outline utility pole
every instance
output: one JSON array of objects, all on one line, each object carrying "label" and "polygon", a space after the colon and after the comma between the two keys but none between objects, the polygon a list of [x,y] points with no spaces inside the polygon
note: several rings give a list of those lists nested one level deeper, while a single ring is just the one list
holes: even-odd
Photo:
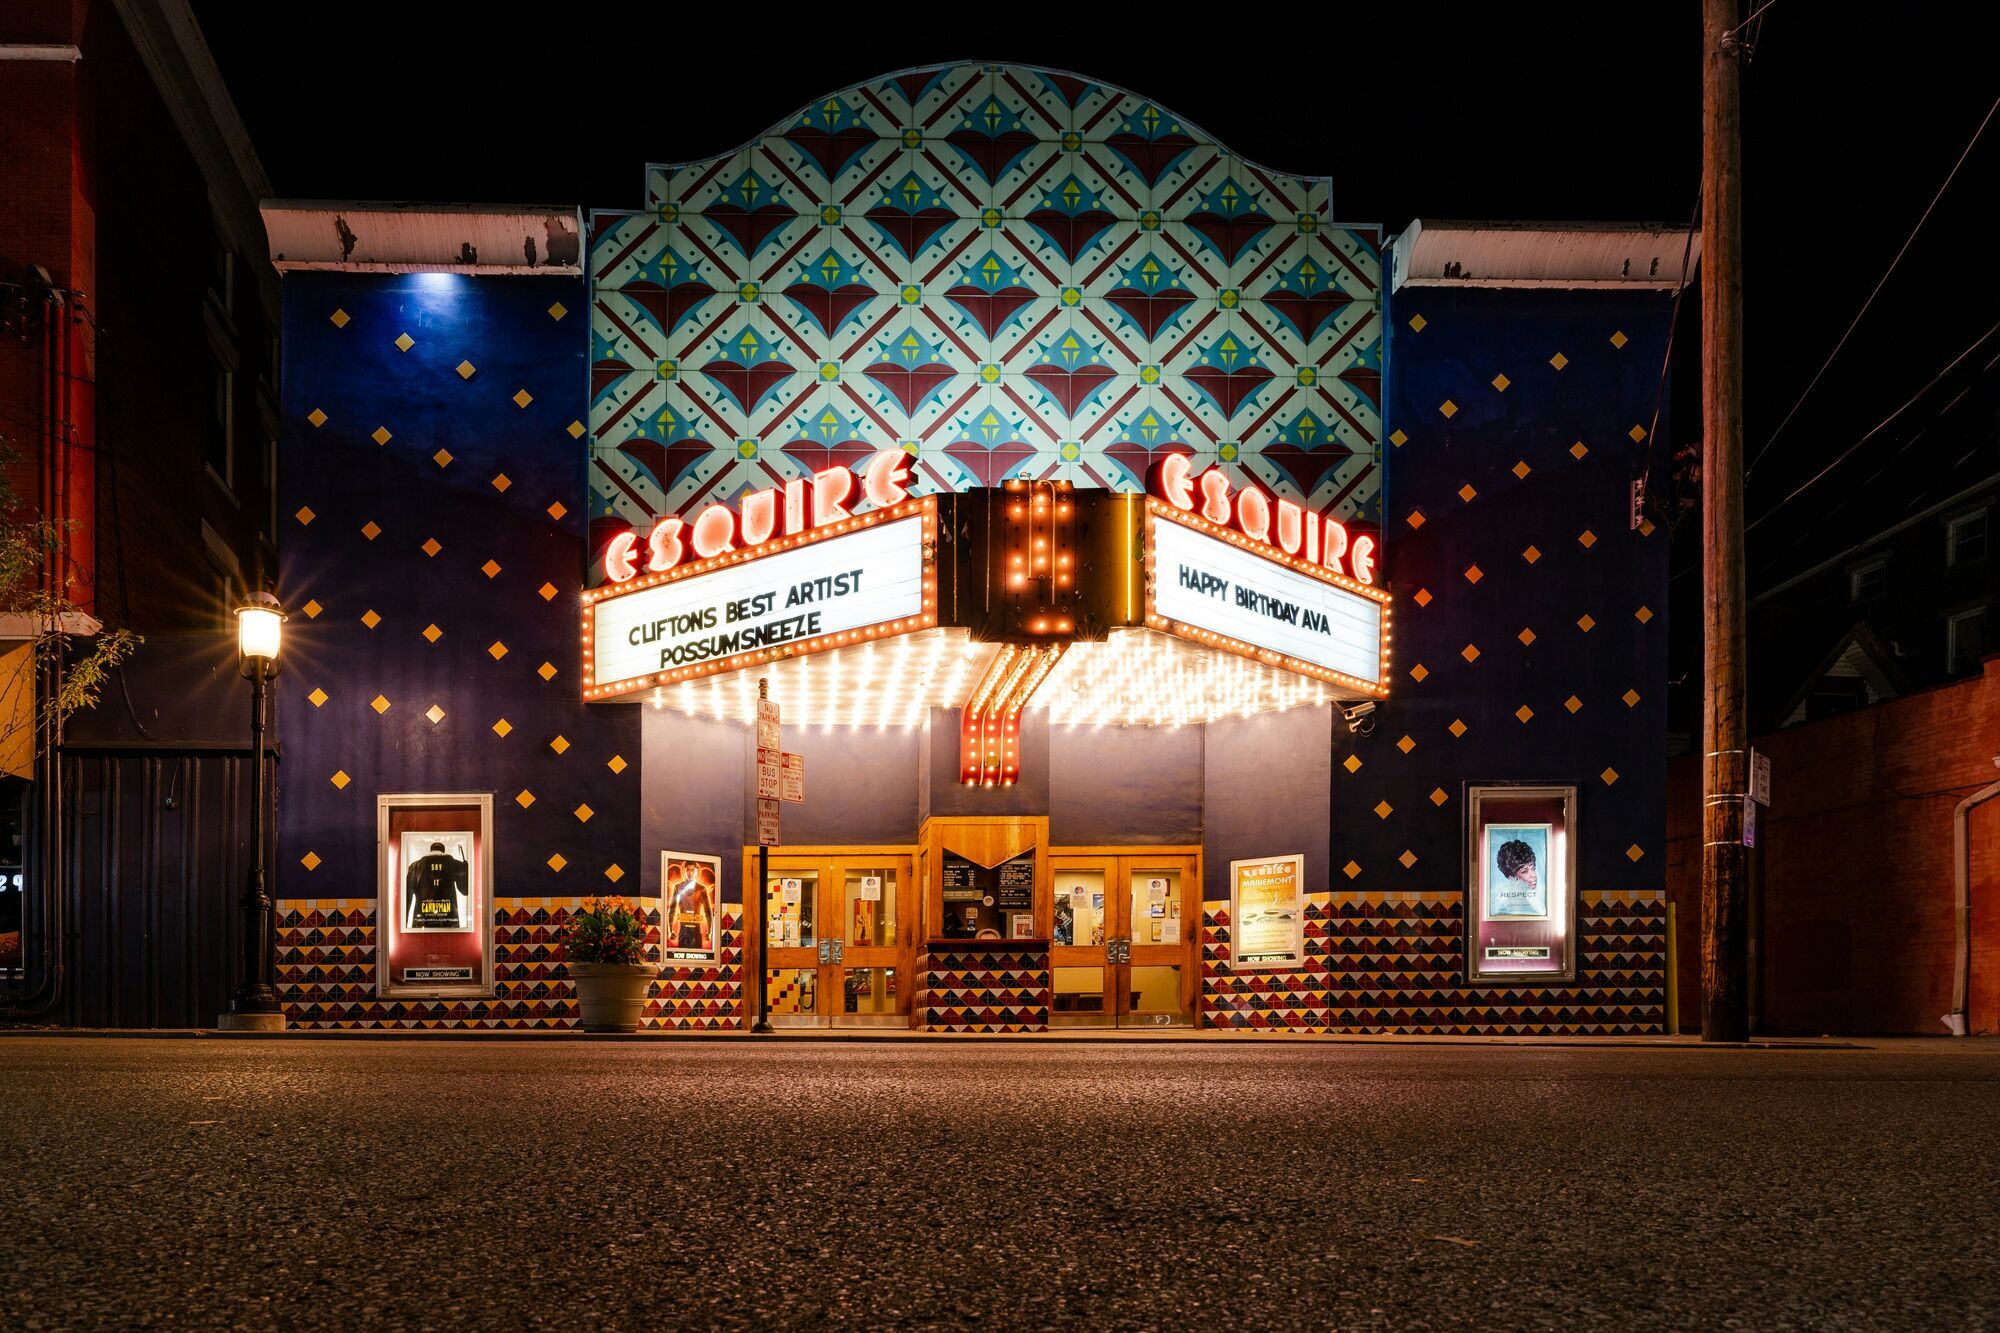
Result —
[{"label": "utility pole", "polygon": [[[768,847],[760,829],[757,863],[758,892],[757,899],[756,934],[758,942],[758,957],[750,983],[755,987],[754,1021],[750,1031],[759,1034],[766,1034],[772,1031],[767,1009],[769,932],[768,897],[769,880]],[[760,677],[758,681],[759,723],[763,716],[763,706],[769,699],[768,678]]]},{"label": "utility pole", "polygon": [[1704,1041],[1741,1041],[1747,1037],[1748,875],[1743,830],[1749,763],[1746,721],[1742,414],[1742,318],[1739,17],[1737,0],[1703,0],[1703,131],[1702,346],[1705,748],[1700,958],[1702,983],[1701,1033]]}]

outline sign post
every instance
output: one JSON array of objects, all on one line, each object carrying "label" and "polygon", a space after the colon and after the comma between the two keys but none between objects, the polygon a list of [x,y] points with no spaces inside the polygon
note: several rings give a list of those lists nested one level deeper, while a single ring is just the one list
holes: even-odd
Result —
[{"label": "sign post", "polygon": [[757,754],[758,878],[759,882],[757,928],[758,950],[757,967],[752,980],[756,997],[753,1033],[769,1033],[772,1029],[768,1020],[766,986],[769,923],[768,906],[769,869],[768,851],[779,839],[778,794],[781,785],[779,739],[779,706],[768,698],[768,679],[759,677],[756,726]]}]

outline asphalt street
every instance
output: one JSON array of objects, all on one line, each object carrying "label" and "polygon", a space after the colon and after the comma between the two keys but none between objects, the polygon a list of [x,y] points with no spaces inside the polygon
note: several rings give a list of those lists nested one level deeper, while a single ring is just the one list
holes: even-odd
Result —
[{"label": "asphalt street", "polygon": [[0,1160],[7,1213],[0,1318],[15,1328],[169,1323],[202,1327],[725,1326],[1251,1327],[1981,1325],[2000,1316],[2000,1046],[1963,1043],[1954,1050],[1742,1051],[1302,1045],[542,1044],[0,1037]]}]

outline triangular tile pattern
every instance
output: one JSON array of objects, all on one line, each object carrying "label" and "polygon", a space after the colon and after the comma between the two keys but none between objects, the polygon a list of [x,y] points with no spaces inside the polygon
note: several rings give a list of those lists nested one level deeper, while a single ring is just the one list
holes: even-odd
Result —
[{"label": "triangular tile pattern", "polygon": [[1048,1028],[1052,981],[1046,945],[1018,949],[984,950],[935,949],[929,952],[919,1004],[928,1031],[969,1033],[1037,1032]]},{"label": "triangular tile pattern", "polygon": [[1227,902],[1204,904],[1202,946],[1203,1021],[1210,1027],[1266,1031],[1321,1032],[1327,1031],[1330,978],[1327,957],[1329,893],[1306,895],[1304,927],[1305,967],[1295,969],[1238,971],[1231,962],[1232,936]]},{"label": "triangular tile pattern", "polygon": [[1356,892],[1334,894],[1328,926],[1329,965],[1336,985],[1330,995],[1330,1026],[1340,1032],[1470,1035],[1611,1036],[1661,1033],[1665,1020],[1665,901],[1659,890],[1584,892],[1578,906],[1579,974],[1573,985],[1466,985],[1464,903],[1460,893]]},{"label": "triangular tile pattern", "polygon": [[[556,932],[578,899],[503,899],[498,900],[495,925],[495,995],[492,999],[386,1000],[376,996],[376,902],[372,899],[289,900],[278,904],[277,972],[289,1024],[304,1029],[373,1028],[566,1029],[578,1023],[574,989],[557,954]],[[654,986],[642,1019],[642,1028],[661,1030],[713,1030],[740,1026],[744,1009],[741,908],[725,906],[721,919],[722,946],[715,964],[671,967]],[[648,910],[650,943],[658,945],[658,910]]]}]

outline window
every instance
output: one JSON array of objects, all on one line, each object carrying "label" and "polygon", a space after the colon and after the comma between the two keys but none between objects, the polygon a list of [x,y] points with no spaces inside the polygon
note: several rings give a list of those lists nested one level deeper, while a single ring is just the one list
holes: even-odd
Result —
[{"label": "window", "polygon": [[1953,614],[1947,618],[1946,666],[1949,673],[1955,675],[1976,670],[1987,651],[1986,621],[1987,607],[1981,606]]},{"label": "window", "polygon": [[275,435],[267,433],[265,437],[264,464],[264,482],[266,494],[266,509],[264,529],[264,536],[275,541],[278,528],[279,489],[278,484],[278,443]]},{"label": "window", "polygon": [[1881,596],[1886,592],[1888,556],[1881,556],[1849,568],[1849,585],[1850,603],[1860,603]]},{"label": "window", "polygon": [[1984,560],[1988,553],[1988,510],[1982,509],[1948,519],[1946,526],[1947,565],[1955,567]]},{"label": "window", "polygon": [[214,245],[209,296],[226,320],[233,319],[233,307],[235,264],[235,256],[227,246],[218,241]]},{"label": "window", "polygon": [[209,469],[226,489],[234,489],[233,414],[234,408],[234,372],[219,366],[214,367],[210,408],[204,452],[205,461]]}]

